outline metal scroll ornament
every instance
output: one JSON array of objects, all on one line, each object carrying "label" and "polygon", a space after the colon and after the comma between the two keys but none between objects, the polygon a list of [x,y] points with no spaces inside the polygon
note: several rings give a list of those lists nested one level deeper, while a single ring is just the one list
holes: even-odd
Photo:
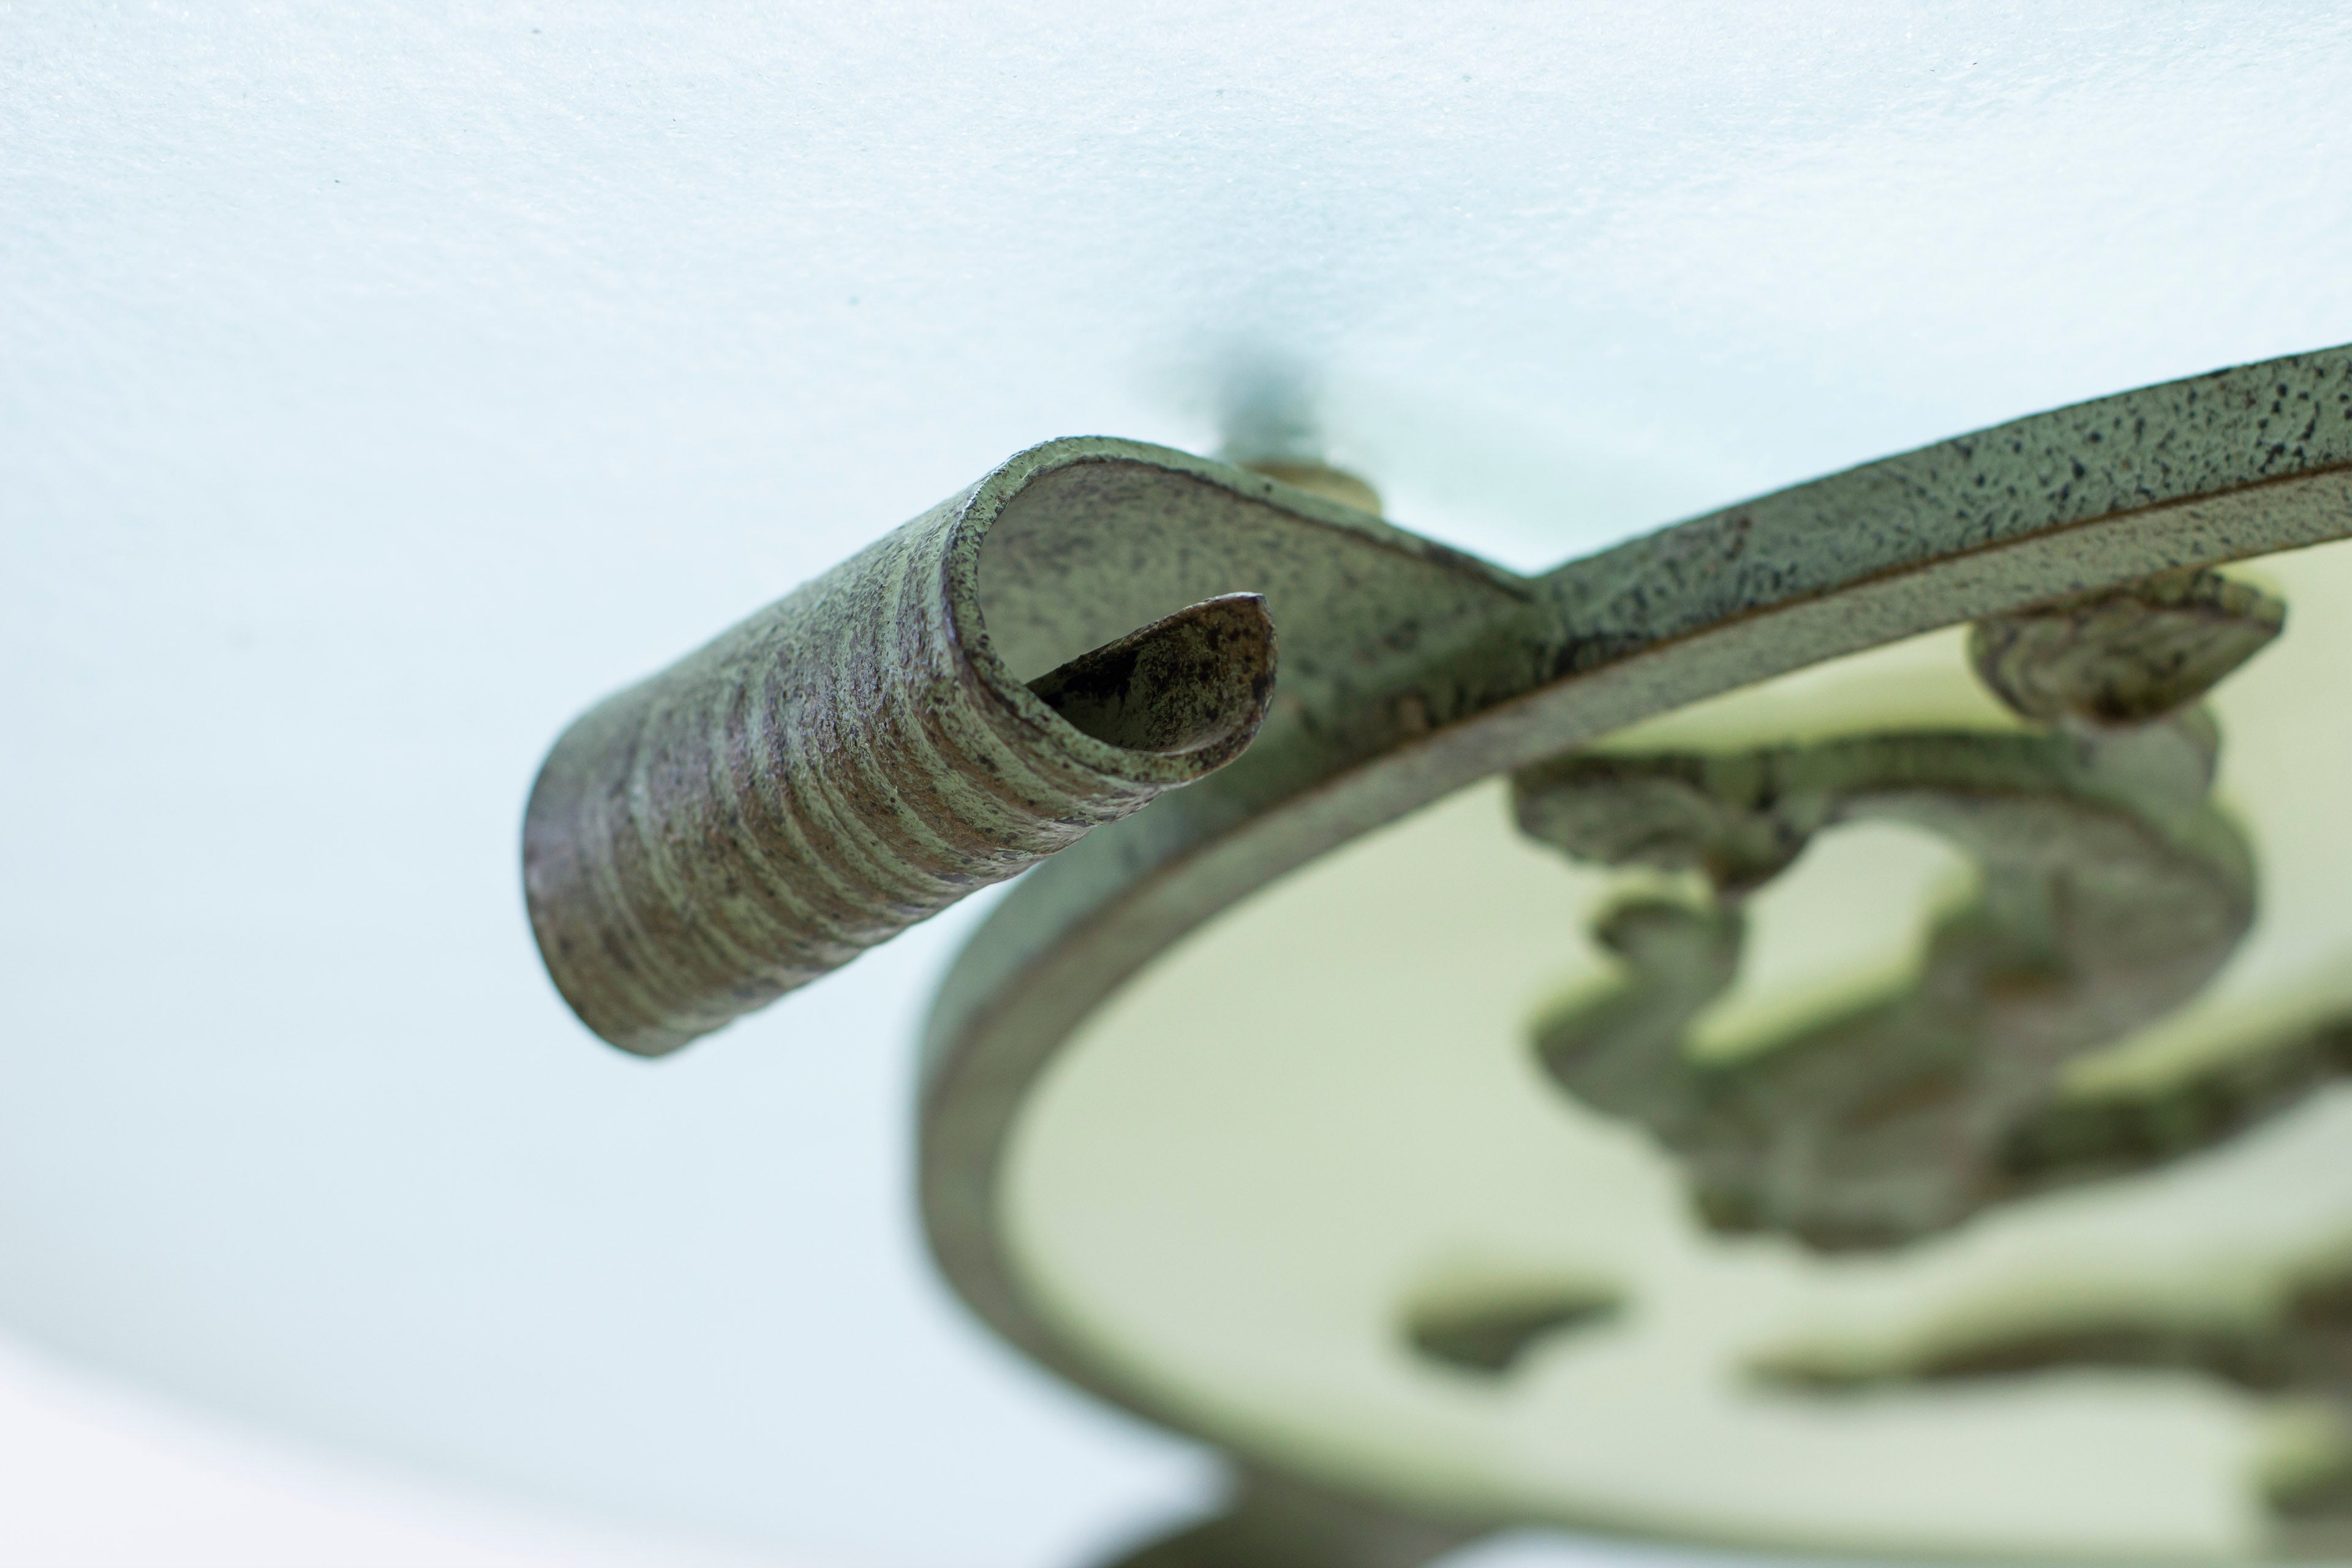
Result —
[{"label": "metal scroll ornament", "polygon": [[[1980,1536],[1933,1477],[1913,1511],[1807,1479],[1824,1504],[1583,1478],[1567,1449],[1548,1470],[1504,1415],[1533,1353],[1671,1321],[1674,1310],[1614,1284],[1505,1283],[1406,1303],[1392,1339],[1362,1347],[1363,1389],[1391,1391],[1317,1425],[1308,1344],[1291,1405],[1253,1416],[1216,1387],[1232,1342],[1192,1348],[1121,1307],[1079,1237],[1022,1184],[1080,1141],[1067,1114],[1155,957],[1205,952],[1258,889],[1422,806],[1507,774],[1517,830],[1592,900],[1575,936],[1605,979],[1530,1010],[1513,1040],[1529,1108],[1549,1097],[1620,1163],[1647,1161],[1681,1193],[1682,1247],[1770,1272],[1873,1269],[1886,1300],[1979,1246],[1988,1224],[2176,1180],[2325,1092],[2352,1057],[2326,1018],[2119,1099],[2075,1092],[2084,1064],[2185,1015],[2258,945],[2267,850],[2215,782],[2233,742],[2227,695],[2320,607],[2223,569],[2352,536],[2352,351],[2334,349],[2121,395],[1948,441],[1685,522],[1534,578],[1509,573],[1383,523],[1365,490],[1094,437],[1041,446],[573,724],[550,753],[527,810],[523,866],[532,927],[557,987],[588,1027],[626,1050],[661,1054],[760,1007],[979,888],[1027,871],[946,977],[926,1037],[920,1190],[932,1251],[955,1289],[1002,1335],[1069,1380],[1232,1453],[1243,1477],[1226,1515],[1138,1552],[1133,1563],[1417,1564],[1489,1530],[1543,1521],[1767,1546],[1948,1557],[1969,1551],[2129,1560],[2327,1554],[2352,1505],[2352,1249],[2205,1318],[2104,1298],[2045,1321],[1980,1322],[1914,1353],[1846,1354],[1828,1342],[1749,1354],[1715,1402],[1728,1432],[1916,1419],[1956,1386],[2032,1402],[2071,1375],[2171,1378],[2303,1423],[2258,1473],[2215,1475],[2212,1519],[2164,1542],[2053,1512],[2045,1535]],[[1969,868],[1969,891],[1932,918],[1906,977],[1712,1057],[1696,1035],[1757,969],[1751,913],[1809,866],[1812,844],[1866,823],[1930,839]],[[1890,721],[1706,748],[1643,743],[1635,725],[1796,672],[1964,626],[1979,721]],[[1281,1043],[1219,1070],[1202,1104],[1251,1105],[1285,1053]],[[1363,1142],[1443,1177],[1450,1157],[1402,1127]],[[1181,1118],[1165,1096],[1101,1099],[1103,1118]]]},{"label": "metal scroll ornament", "polygon": [[[2284,606],[2259,592],[2198,572],[1977,624],[1977,668],[2009,706],[2053,726],[2019,736],[1900,731],[1723,755],[1570,756],[1519,773],[1513,784],[1522,829],[1585,860],[1697,870],[1709,894],[1698,906],[1652,899],[1618,907],[1598,935],[1628,969],[1622,990],[1539,1025],[1536,1048],[1548,1073],[1587,1104],[1645,1126],[1685,1163],[1705,1218],[1719,1231],[1780,1230],[1825,1249],[1898,1246],[1953,1226],[1979,1209],[2105,1166],[2096,1150],[2063,1157],[2063,1136],[2042,1128],[2066,1064],[2170,1013],[2203,989],[2245,933],[2253,915],[2255,874],[2249,845],[2210,798],[2220,736],[2194,700],[2279,632]],[[1731,986],[1743,961],[1742,898],[1791,867],[1813,836],[1833,825],[1874,818],[1908,822],[1950,840],[1981,868],[1981,892],[1938,922],[1915,984],[1722,1068],[1699,1065],[1684,1038],[1691,1021]]]}]

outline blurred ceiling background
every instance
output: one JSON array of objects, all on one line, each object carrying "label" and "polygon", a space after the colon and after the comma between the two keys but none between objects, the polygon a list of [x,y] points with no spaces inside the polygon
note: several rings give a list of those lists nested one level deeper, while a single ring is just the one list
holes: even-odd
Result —
[{"label": "blurred ceiling background", "polygon": [[2352,15],[2333,7],[2188,4],[1126,5],[110,5],[37,1],[0,11],[0,875],[8,1002],[0,1076],[0,1326],[46,1352],[364,1464],[802,1562],[1061,1568],[1203,1504],[1215,1481],[1204,1456],[1057,1388],[985,1337],[928,1274],[908,1193],[912,1038],[932,979],[978,911],[969,905],[677,1059],[649,1067],[590,1039],[543,980],[520,909],[514,836],[536,761],[567,719],[1039,439],[1101,431],[1198,449],[1311,448],[1369,477],[1407,526],[1532,569],[1711,506],[1992,421],[2136,384],[2351,339]]}]

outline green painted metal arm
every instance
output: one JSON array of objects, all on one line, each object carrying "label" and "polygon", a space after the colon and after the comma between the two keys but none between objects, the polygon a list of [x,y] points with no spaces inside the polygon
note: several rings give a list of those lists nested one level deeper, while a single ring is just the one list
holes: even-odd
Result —
[{"label": "green painted metal arm", "polygon": [[560,740],[531,797],[524,860],[534,927],[559,987],[594,1030],[631,1050],[662,1052],[765,1003],[975,889],[1034,866],[965,949],[941,987],[925,1037],[920,1191],[929,1239],[950,1281],[996,1331],[1063,1376],[1181,1430],[1186,1415],[1096,1360],[1028,1299],[997,1220],[1002,1161],[1023,1103],[1078,1023],[1148,961],[1215,913],[1324,851],[1480,778],[1546,762],[1633,721],[1816,662],[1950,625],[2003,616],[2158,576],[2352,536],[2352,350],[2336,349],[2200,376],[2034,416],[1865,466],[1673,527],[1533,579],[1503,571],[1265,476],[1142,444],[1086,437],[1040,446],[686,660],[589,713]]},{"label": "green painted metal arm", "polygon": [[[1223,767],[1248,748],[1252,763],[1136,820],[1104,854],[1131,866],[1176,857],[1330,780],[1379,780],[1289,827],[1288,864],[1428,796],[1425,787],[1387,782],[1399,770],[1456,782],[1542,756],[1617,722],[1820,658],[2041,595],[2326,535],[2347,447],[2340,351],[2234,371],[2065,410],[1906,455],[1693,521],[1530,582],[1261,475],[1140,444],[1087,437],[1042,446],[572,726],[551,753],[527,811],[524,871],[535,932],[558,987],[593,1029],[625,1048],[657,1055],[760,1006],[979,887],[1002,879]],[[1114,704],[1160,717],[1128,734],[1039,694],[1041,679],[1158,626]],[[1265,616],[1187,608],[1235,594],[1259,597]],[[1267,708],[1278,626],[1283,666]]]}]

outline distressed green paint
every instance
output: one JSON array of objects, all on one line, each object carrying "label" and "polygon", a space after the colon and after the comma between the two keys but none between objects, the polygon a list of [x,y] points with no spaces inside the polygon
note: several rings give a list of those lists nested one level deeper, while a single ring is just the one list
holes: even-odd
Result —
[{"label": "distressed green paint", "polygon": [[[2011,1138],[2052,1102],[2070,1062],[2178,1008],[2204,988],[2253,919],[2254,869],[2243,837],[2208,800],[2214,736],[2201,715],[2121,735],[1892,733],[1728,755],[1577,756],[1517,776],[1518,816],[1528,831],[1589,862],[1704,868],[1716,891],[1705,907],[1648,900],[1613,910],[1596,935],[1628,968],[1624,985],[1549,1019],[1538,1033],[1537,1052],[1553,1080],[1586,1105],[1642,1125],[1681,1161],[1706,1221],[1722,1232],[1780,1231],[1822,1251],[1892,1247],[1934,1235],[2026,1189],[2008,1161]],[[1939,921],[1916,982],[1725,1063],[1700,1062],[1688,1046],[1692,1024],[1738,977],[1744,949],[1743,900],[1791,863],[1815,835],[1838,824],[1874,819],[1901,821],[1947,837],[1982,868],[1982,894]]]},{"label": "distressed green paint", "polygon": [[[951,1283],[1000,1333],[1066,1378],[1176,1426],[1183,1423],[1064,1339],[1027,1300],[996,1223],[1002,1157],[1030,1087],[1082,1018],[1153,955],[1221,910],[1323,851],[1479,778],[1544,761],[1638,720],[1799,668],[1932,629],[2096,595],[2122,584],[2352,535],[2352,351],[2331,350],[2205,375],[2012,422],[1724,510],[1530,579],[1499,570],[1261,475],[1142,444],[1087,437],[1042,446],[678,667],[606,703],[564,737],[534,797],[528,837],[535,924],[565,993],[599,1030],[638,1049],[664,1049],[763,1002],[984,882],[1045,857],[984,924],[944,983],[926,1032],[919,1190],[931,1247]],[[1137,758],[1072,726],[1028,684],[1186,606],[1234,593],[1262,595],[1282,646],[1273,700],[1245,752]],[[1452,1533],[1508,1521],[1449,1521]]]},{"label": "distressed green paint", "polygon": [[2158,386],[2032,417],[1833,476],[1662,531],[1523,584],[1523,607],[1496,611],[1480,636],[1451,639],[1417,668],[1333,699],[1290,690],[1287,673],[1315,641],[1281,615],[1286,670],[1274,723],[1234,766],[1057,856],[1015,887],[947,976],[929,1025],[921,1146],[923,1212],[935,1255],[957,1289],[1001,1333],[1069,1380],[1181,1430],[1187,1421],[1063,1336],[1027,1299],[996,1223],[999,1163],[1028,1089],[1082,1018],[1149,959],[1214,913],[1319,853],[1479,778],[1543,761],[1641,719],[1816,662],[1938,628],[2056,604],[2147,578],[2352,536],[2352,352],[2334,350]]},{"label": "distressed green paint", "polygon": [[1169,616],[1030,686],[996,657],[976,600],[982,526],[951,501],[740,625],[678,665],[603,702],[565,731],[543,767],[527,808],[523,865],[532,924],[551,976],[582,1019],[614,1046],[657,1056],[772,1001],[981,887],[1001,880],[1236,756],[1255,732],[1273,693],[1274,630],[1258,599],[1233,596]]}]

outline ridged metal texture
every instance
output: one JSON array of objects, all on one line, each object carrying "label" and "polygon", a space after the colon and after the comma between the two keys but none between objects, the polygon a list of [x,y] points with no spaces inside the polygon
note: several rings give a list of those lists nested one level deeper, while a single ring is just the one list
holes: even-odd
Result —
[{"label": "ridged metal texture", "polygon": [[[2352,535],[2352,350],[2338,349],[2217,373],[2013,422],[1725,510],[1527,580],[1260,476],[1140,444],[1080,437],[1022,453],[959,500],[578,724],[551,757],[530,811],[533,913],[558,983],[601,1033],[635,1049],[664,1050],[775,995],[968,890],[1068,844],[984,923],[943,984],[925,1040],[921,1197],[931,1247],[954,1289],[1007,1340],[1066,1378],[1173,1427],[1226,1444],[1254,1465],[1470,1531],[1533,1516],[1477,1489],[1288,1452],[1099,1354],[1087,1331],[1036,1297],[1002,1224],[1006,1155],[1034,1089],[1087,1013],[1187,931],[1316,855],[1475,779],[1551,757],[1638,720],[1780,673],[1956,622],[2075,613],[2121,584]],[[1033,689],[1066,689],[1122,725],[1126,700],[1102,700],[1105,662],[1060,686],[1046,677],[1180,607],[1241,588],[1262,594],[1284,637],[1282,689],[1249,752],[1202,787],[1150,796],[1223,761],[1196,752],[1143,767],[1095,752],[1107,791],[1065,817],[1007,783],[994,746],[1037,770],[1024,727],[1060,723]],[[780,780],[785,819],[760,820],[741,804],[749,778]],[[819,672],[803,708],[777,693],[782,668]],[[745,909],[781,887],[799,903],[791,921]],[[1018,831],[942,835],[939,823],[1010,822]],[[1736,1531],[1694,1519],[1675,1534],[1738,1539]],[[1240,1537],[1210,1530],[1200,1539],[1230,1556]],[[781,841],[809,864],[761,861]]]},{"label": "ridged metal texture", "polygon": [[981,887],[1003,879],[1232,759],[1254,736],[1272,693],[1272,630],[1258,600],[1220,601],[1156,624],[1158,658],[1137,659],[1124,638],[1117,663],[1159,683],[1136,700],[1182,710],[1175,724],[1129,733],[1077,717],[1109,739],[1085,732],[1020,680],[992,651],[979,605],[977,562],[988,519],[973,516],[971,490],[910,523],[657,675],[602,702],[562,734],[541,772],[525,815],[525,884],[533,929],[553,981],[582,1020],[610,1043],[644,1055],[664,1054],[795,988]]},{"label": "ridged metal texture", "polygon": [[[1790,670],[1957,623],[2023,616],[2037,639],[2099,620],[2103,594],[2154,577],[2352,536],[2352,349],[2334,349],[2203,375],[2017,420],[1723,510],[1524,580],[1452,553],[1402,570],[1413,543],[1387,530],[1381,552],[1398,568],[1375,578],[1343,534],[1297,527],[1254,541],[1216,536],[1232,586],[1265,584],[1285,633],[1283,689],[1265,731],[1236,765],[1077,844],[1023,879],[975,934],[943,983],[927,1030],[921,1138],[923,1216],[935,1258],[959,1294],[1006,1340],[1066,1379],[1178,1431],[1220,1445],[1253,1472],[1303,1479],[1389,1511],[1471,1532],[1535,1521],[1756,1546],[1756,1531],[1717,1516],[1650,1521],[1502,1494],[1476,1458],[1443,1475],[1387,1464],[1342,1438],[1310,1447],[1232,1415],[1171,1360],[1149,1364],[1106,1350],[1115,1336],[1044,1289],[1008,1215],[1006,1176],[1045,1085],[1090,1012],[1186,934],[1309,859],[1475,780],[1552,758],[1645,718]],[[1210,537],[1188,459],[1135,449],[1124,482],[1167,537]],[[1246,1496],[1235,1519],[1141,1551],[1131,1563],[1302,1561],[1289,1544],[1253,1559],[1245,1542]],[[2168,638],[2146,644],[2148,692],[2168,685]],[[1922,1552],[1916,1542],[1844,1546],[1884,1561]],[[1139,559],[1126,551],[1096,579],[1097,584],[1136,578]],[[1437,1551],[1391,1560],[1353,1543],[1335,1562],[1421,1561]],[[2299,1536],[2280,1538],[2274,1556],[2311,1554]],[[1244,1104],[1250,1084],[1203,1086]],[[2081,692],[2104,710],[2112,681]],[[1384,1545],[1415,1539],[1410,1520]],[[1041,549],[1024,570],[1061,559]]]}]

